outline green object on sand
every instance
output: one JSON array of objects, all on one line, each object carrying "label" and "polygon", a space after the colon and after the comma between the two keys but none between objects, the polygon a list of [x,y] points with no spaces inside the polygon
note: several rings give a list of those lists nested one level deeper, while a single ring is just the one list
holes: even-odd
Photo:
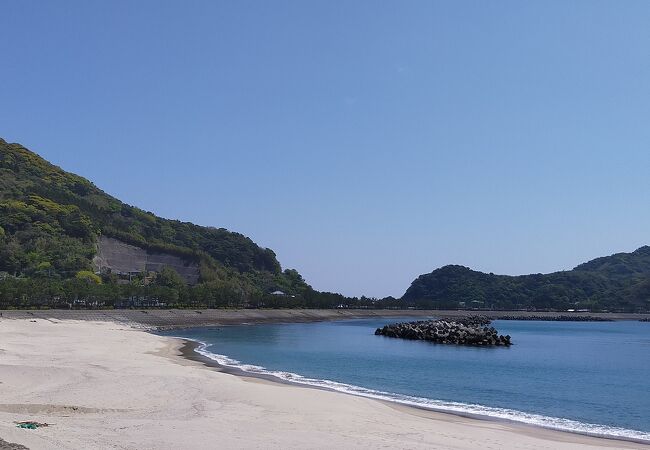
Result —
[{"label": "green object on sand", "polygon": [[23,422],[15,422],[17,427],[25,429],[32,429],[30,430],[36,429],[40,427],[46,427],[50,425],[47,423],[42,423],[31,421],[25,421]]}]

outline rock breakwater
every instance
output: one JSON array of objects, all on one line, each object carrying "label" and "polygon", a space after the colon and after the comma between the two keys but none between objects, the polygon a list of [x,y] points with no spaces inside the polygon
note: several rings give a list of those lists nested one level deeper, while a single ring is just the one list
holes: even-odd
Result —
[{"label": "rock breakwater", "polygon": [[468,316],[460,318],[406,322],[387,325],[376,329],[375,335],[412,340],[423,340],[436,343],[477,346],[511,346],[511,337],[500,335],[494,327],[488,326],[491,320],[484,316]]}]

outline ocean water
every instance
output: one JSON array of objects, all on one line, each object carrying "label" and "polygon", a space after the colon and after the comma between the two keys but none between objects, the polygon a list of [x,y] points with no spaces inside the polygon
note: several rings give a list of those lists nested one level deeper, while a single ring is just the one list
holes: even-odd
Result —
[{"label": "ocean water", "polygon": [[297,324],[263,324],[177,330],[163,334],[185,337],[202,343],[196,350],[222,364],[254,373],[272,375],[284,380],[333,389],[344,392],[462,414],[488,416],[558,429],[650,441],[650,323],[630,322],[595,322],[591,323],[504,321],[492,322],[501,334],[511,334],[514,345],[509,348],[486,348],[445,345],[375,336],[373,330],[388,323],[411,319],[373,319]]}]

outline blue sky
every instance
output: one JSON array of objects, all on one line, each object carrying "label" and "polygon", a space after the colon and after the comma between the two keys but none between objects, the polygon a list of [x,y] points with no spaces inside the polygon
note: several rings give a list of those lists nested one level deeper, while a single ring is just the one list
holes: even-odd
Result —
[{"label": "blue sky", "polygon": [[0,3],[0,137],[27,146],[59,166],[89,178],[108,193],[158,215],[236,230],[275,250],[284,267],[297,268],[315,288],[353,295],[400,296],[415,276],[451,262],[494,273],[516,274],[567,269],[588,259],[650,243],[650,1],[233,1],[93,1],[37,2],[10,0]]}]

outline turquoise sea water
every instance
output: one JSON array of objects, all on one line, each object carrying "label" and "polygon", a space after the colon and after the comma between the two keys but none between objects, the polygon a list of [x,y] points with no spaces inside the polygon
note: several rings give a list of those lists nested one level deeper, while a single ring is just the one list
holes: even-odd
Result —
[{"label": "turquoise sea water", "polygon": [[512,321],[496,321],[492,324],[503,334],[510,334],[515,345],[509,348],[487,348],[452,346],[380,337],[373,334],[376,328],[400,319],[391,318],[298,324],[269,324],[190,329],[165,333],[202,342],[198,351],[220,363],[256,373],[270,374],[285,380],[329,388],[351,393],[453,412],[484,415],[566,430],[650,440],[650,323],[626,322],[584,323]]}]

